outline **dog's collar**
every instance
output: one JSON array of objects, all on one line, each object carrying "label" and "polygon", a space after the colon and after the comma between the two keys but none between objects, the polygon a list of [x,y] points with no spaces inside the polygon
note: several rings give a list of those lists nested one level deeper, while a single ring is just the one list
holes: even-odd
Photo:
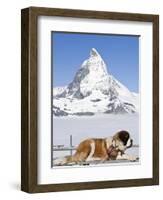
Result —
[{"label": "dog's collar", "polygon": [[107,153],[110,158],[112,152],[115,150],[118,152],[120,152],[122,155],[123,153],[124,152],[118,149],[115,148],[118,146],[115,145],[115,141],[112,137],[111,142],[111,143],[109,147],[107,147]]},{"label": "dog's collar", "polygon": [[111,154],[115,148],[112,144],[107,150],[107,153],[110,158],[110,156]]}]

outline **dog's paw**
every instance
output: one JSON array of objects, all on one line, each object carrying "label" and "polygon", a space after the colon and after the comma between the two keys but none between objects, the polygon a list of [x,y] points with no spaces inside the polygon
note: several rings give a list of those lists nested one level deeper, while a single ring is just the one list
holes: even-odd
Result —
[{"label": "dog's paw", "polygon": [[130,155],[129,158],[130,161],[133,162],[137,161],[139,158],[138,156],[134,156]]},{"label": "dog's paw", "polygon": [[64,157],[62,158],[55,158],[53,161],[53,166],[56,166],[54,165],[59,166],[64,165],[66,163],[66,159]]}]

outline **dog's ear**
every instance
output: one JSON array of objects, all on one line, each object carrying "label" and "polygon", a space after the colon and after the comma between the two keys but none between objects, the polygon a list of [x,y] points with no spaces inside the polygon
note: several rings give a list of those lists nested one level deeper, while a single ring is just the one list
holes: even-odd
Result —
[{"label": "dog's ear", "polygon": [[130,137],[129,132],[123,130],[119,132],[119,137],[121,141],[122,141],[124,145],[126,145],[129,138]]}]

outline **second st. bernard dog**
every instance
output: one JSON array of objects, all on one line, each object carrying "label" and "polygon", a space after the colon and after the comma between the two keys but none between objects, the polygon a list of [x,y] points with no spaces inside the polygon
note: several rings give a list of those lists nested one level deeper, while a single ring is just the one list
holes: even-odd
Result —
[{"label": "second st. bernard dog", "polygon": [[74,155],[70,156],[67,156],[62,159],[58,159],[54,160],[54,165],[62,165],[70,163],[75,163],[77,164],[83,162],[92,161],[96,161],[98,160],[102,162],[102,161],[111,160],[118,160],[116,159],[135,161],[137,160],[137,157],[126,154],[125,155],[125,150],[128,148],[132,147],[134,141],[130,138],[130,134],[126,131],[123,130],[118,132],[112,137],[104,138],[93,138],[87,139],[81,142],[78,146]]}]

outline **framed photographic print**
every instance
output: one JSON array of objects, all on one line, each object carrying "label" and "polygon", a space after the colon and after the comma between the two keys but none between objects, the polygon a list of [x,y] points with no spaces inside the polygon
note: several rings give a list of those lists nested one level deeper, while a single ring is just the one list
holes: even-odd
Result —
[{"label": "framed photographic print", "polygon": [[22,24],[22,55],[22,75],[21,92],[22,96],[21,151],[21,187],[23,191],[31,193],[74,190],[137,186],[159,185],[159,179],[159,15],[76,10],[49,8],[30,7],[22,10],[21,14]]}]

